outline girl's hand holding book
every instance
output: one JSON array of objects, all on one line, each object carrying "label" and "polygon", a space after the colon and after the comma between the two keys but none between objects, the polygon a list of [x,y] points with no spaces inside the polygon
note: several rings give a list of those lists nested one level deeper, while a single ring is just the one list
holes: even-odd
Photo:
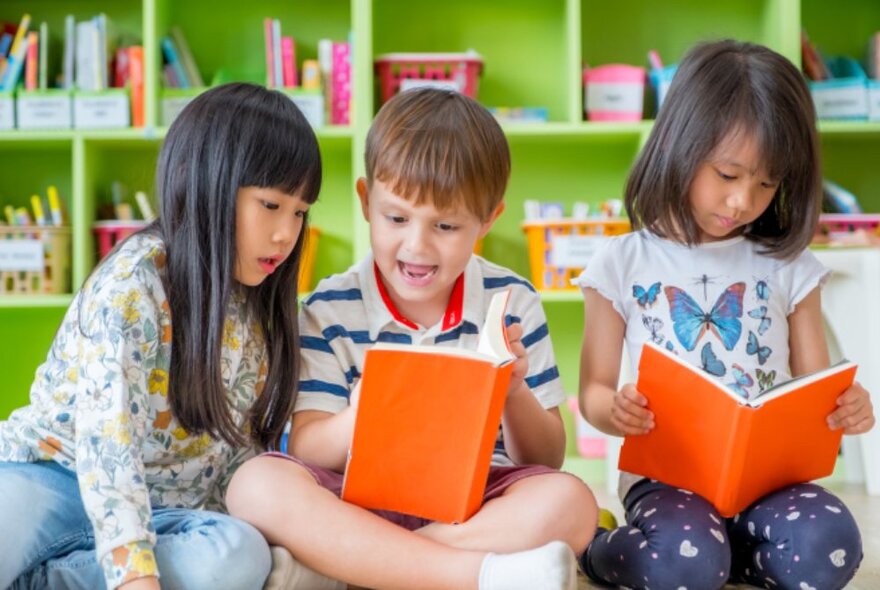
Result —
[{"label": "girl's hand holding book", "polygon": [[647,434],[654,426],[654,415],[647,407],[647,399],[636,389],[635,385],[630,383],[625,385],[615,393],[611,410],[611,423],[623,436]]},{"label": "girl's hand holding book", "polygon": [[844,434],[849,435],[861,434],[870,430],[875,425],[875,418],[869,392],[862,387],[860,383],[856,382],[837,399],[838,407],[828,418],[829,427],[833,429],[844,428]]}]

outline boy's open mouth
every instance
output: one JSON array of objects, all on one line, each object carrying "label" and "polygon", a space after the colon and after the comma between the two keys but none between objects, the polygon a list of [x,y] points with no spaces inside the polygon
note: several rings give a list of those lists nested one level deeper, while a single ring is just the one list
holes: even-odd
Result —
[{"label": "boy's open mouth", "polygon": [[404,277],[417,281],[424,281],[430,279],[436,272],[438,268],[436,265],[423,265],[407,263],[398,261],[398,266]]}]

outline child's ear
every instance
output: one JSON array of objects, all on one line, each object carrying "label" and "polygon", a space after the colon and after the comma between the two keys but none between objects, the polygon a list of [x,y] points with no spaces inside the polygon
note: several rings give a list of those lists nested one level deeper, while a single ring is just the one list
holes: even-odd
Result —
[{"label": "child's ear", "polygon": [[359,177],[356,182],[356,189],[361,205],[362,213],[366,221],[369,221],[368,208],[369,193],[366,179],[363,177]]},{"label": "child's ear", "polygon": [[492,213],[487,221],[483,222],[480,230],[479,237],[481,240],[487,234],[499,216],[501,215],[505,208],[505,204],[503,200],[497,205],[495,209]]}]

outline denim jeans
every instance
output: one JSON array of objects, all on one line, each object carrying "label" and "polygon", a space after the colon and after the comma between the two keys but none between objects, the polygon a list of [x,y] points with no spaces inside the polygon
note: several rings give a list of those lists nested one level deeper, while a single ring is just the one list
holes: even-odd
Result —
[{"label": "denim jeans", "polygon": [[[10,588],[14,590],[71,589],[93,590],[105,588],[104,576],[96,557],[93,529],[84,509],[75,473],[52,462],[38,463],[0,463],[0,589]],[[193,509],[153,508],[153,526],[157,534],[157,543],[154,549],[162,589],[259,590],[272,567],[268,544],[257,530],[242,521],[219,513]]]}]

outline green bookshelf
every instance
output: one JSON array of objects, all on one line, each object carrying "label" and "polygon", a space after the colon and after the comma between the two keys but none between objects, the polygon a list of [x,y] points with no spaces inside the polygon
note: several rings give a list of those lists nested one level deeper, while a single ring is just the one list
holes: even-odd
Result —
[{"label": "green bookshelf", "polygon": [[[611,3],[600,0],[513,0],[500,4],[492,0],[254,0],[244,3],[227,0],[80,0],[60,1],[7,0],[0,5],[0,19],[16,23],[25,11],[50,25],[50,60],[59,68],[64,15],[72,13],[78,21],[104,11],[126,43],[143,43],[145,54],[146,127],[116,131],[0,132],[0,204],[27,205],[30,194],[57,185],[72,224],[72,293],[47,296],[0,296],[0,420],[26,401],[30,383],[75,292],[97,263],[91,227],[100,205],[109,202],[111,181],[120,180],[131,189],[153,190],[155,160],[166,130],[159,126],[161,39],[174,24],[182,28],[205,79],[264,81],[263,18],[280,18],[284,33],[297,38],[297,61],[315,57],[319,38],[352,39],[353,126],[318,129],[324,164],[324,186],[311,220],[321,231],[315,277],[345,270],[368,250],[368,232],[354,192],[354,180],[363,173],[362,149],[369,123],[379,104],[372,64],[375,55],[392,52],[477,50],[485,60],[478,99],[487,106],[546,106],[551,120],[545,124],[504,126],[512,149],[513,171],[507,195],[507,210],[484,242],[484,255],[525,275],[529,274],[526,243],[520,226],[524,199],[595,202],[621,196],[628,170],[650,131],[652,123],[584,123],[581,64],[627,63],[644,64],[648,49],[657,49],[666,63],[675,63],[695,41],[726,36],[767,44],[799,64],[799,36],[803,27],[823,52],[861,58],[869,35],[880,28],[880,4],[875,0],[849,0],[844,7],[819,0],[735,0],[721,4],[695,0],[621,0]],[[880,212],[880,169],[875,163],[880,144],[880,122],[822,122],[820,126],[826,175],[858,194],[866,210]],[[556,292],[543,297],[566,390],[576,392],[583,306],[578,292]]]}]

